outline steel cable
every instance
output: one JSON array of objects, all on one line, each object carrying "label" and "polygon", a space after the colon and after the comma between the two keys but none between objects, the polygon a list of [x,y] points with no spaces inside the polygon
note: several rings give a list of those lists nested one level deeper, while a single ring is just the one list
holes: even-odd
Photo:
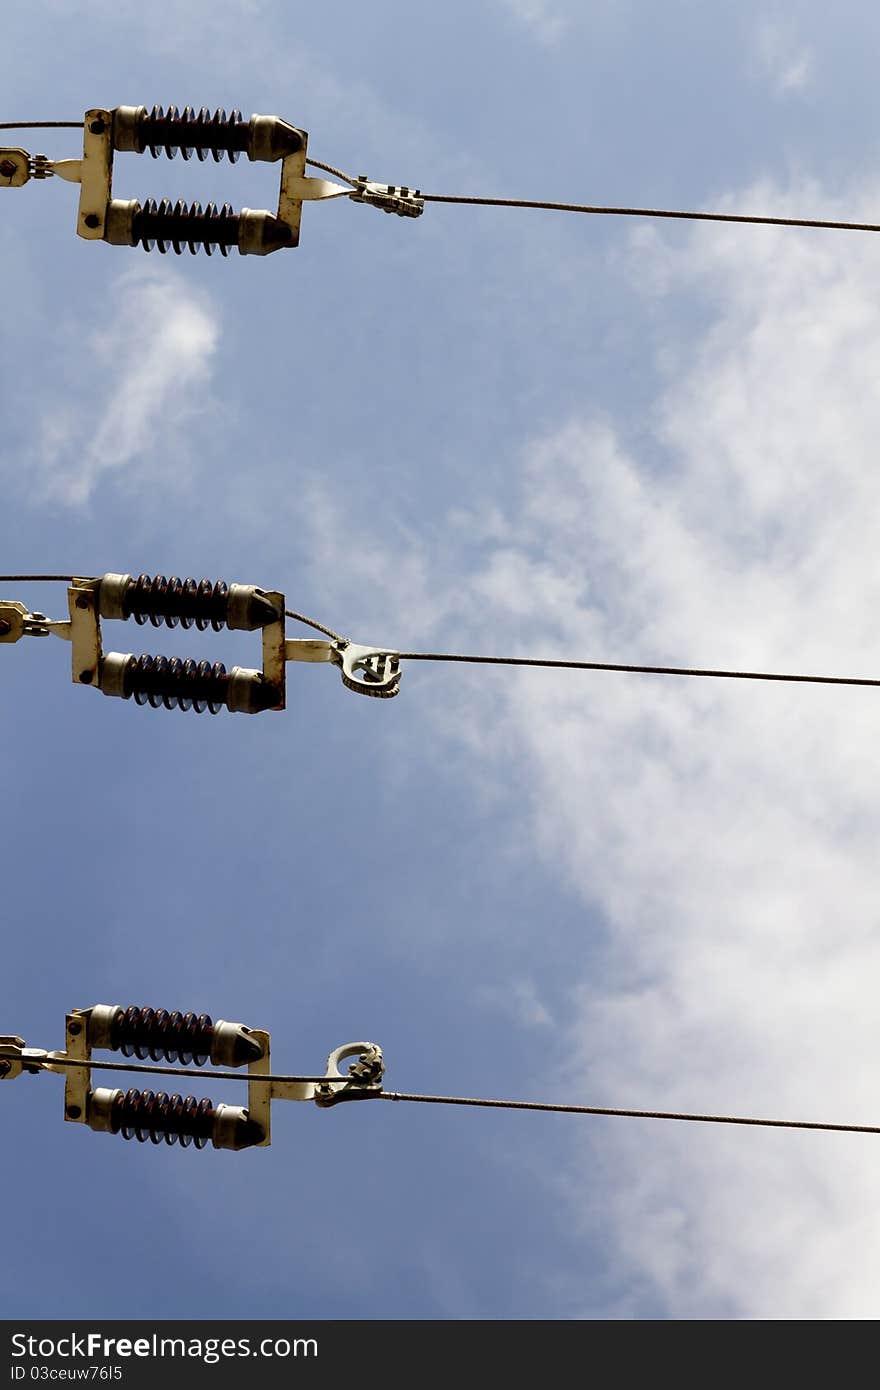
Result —
[{"label": "steel cable", "polygon": [[[481,1108],[674,1121],[880,1135],[880,1126],[818,1121],[805,1121],[703,1113],[578,1105],[566,1103],[540,1102],[390,1092],[364,1087],[364,1097],[399,1102],[465,1106]],[[142,1065],[125,1062],[110,1062],[63,1057],[28,1060],[24,1065],[42,1069],[53,1067],[88,1068],[137,1074],[197,1077],[205,1079],[263,1084],[286,1083],[318,1083],[346,1081],[347,1077],[308,1076],[281,1074],[250,1075],[243,1072],[205,1068]]]},{"label": "steel cable", "polygon": [[502,657],[456,654],[400,652],[395,654],[399,660],[413,660],[570,669],[699,677],[876,687],[880,686],[880,679],[763,672],[702,668],[691,668],[577,661],[557,659]]},{"label": "steel cable", "polygon": [[555,210],[586,214],[703,221],[875,232],[880,231],[880,224],[845,221],[686,211],[574,204],[558,202],[516,199],[420,194],[420,198],[425,202],[466,205],[525,208],[543,210]]}]

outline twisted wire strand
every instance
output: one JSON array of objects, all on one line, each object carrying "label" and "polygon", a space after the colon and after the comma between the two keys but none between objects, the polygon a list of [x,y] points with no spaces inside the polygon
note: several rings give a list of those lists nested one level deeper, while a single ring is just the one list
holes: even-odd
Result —
[{"label": "twisted wire strand", "polygon": [[289,609],[285,609],[285,616],[292,618],[321,632],[328,636],[332,639],[344,643],[346,639],[327,627],[306,616]]},{"label": "twisted wire strand", "polygon": [[357,188],[357,181],[346,173],[331,165],[311,158],[307,158],[306,163],[311,167],[319,169],[335,176],[350,184],[353,188]]}]

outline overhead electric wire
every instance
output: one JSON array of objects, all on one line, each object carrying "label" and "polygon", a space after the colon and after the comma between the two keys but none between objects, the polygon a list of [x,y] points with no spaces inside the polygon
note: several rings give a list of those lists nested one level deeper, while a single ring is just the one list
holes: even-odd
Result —
[{"label": "overhead electric wire", "polygon": [[623,1117],[765,1127],[880,1134],[880,1126],[859,1125],[812,1121],[800,1121],[708,1114],[582,1106],[562,1103],[550,1103],[440,1096],[387,1092],[381,1091],[377,1098],[395,1101],[562,1113],[617,1117]]},{"label": "overhead electric wire", "polygon": [[51,1067],[86,1068],[139,1074],[196,1077],[208,1080],[248,1082],[256,1080],[265,1083],[281,1082],[290,1083],[314,1083],[345,1080],[345,1076],[338,1078],[329,1078],[325,1075],[315,1076],[303,1076],[266,1074],[254,1076],[238,1071],[164,1065],[145,1065],[136,1063],[99,1061],[92,1059],[48,1056],[44,1058],[24,1059],[23,1066],[47,1069]]},{"label": "overhead electric wire", "polygon": [[50,128],[83,128],[84,124],[83,120],[77,121],[41,121],[29,122],[25,121],[7,122],[0,122],[0,129],[27,129]]},{"label": "overhead electric wire", "polygon": [[[539,1102],[391,1092],[364,1087],[364,1097],[400,1102],[466,1106],[483,1108],[645,1119],[823,1131],[860,1133],[880,1135],[880,1126],[814,1121],[800,1121],[747,1116],[577,1105],[568,1103]],[[237,1071],[100,1061],[48,1056],[23,1063],[39,1069],[54,1067],[88,1068],[137,1074],[199,1077],[205,1080],[235,1081],[260,1084],[303,1083],[314,1084],[347,1081],[348,1077],[309,1076],[282,1074],[250,1074]]]},{"label": "overhead electric wire", "polygon": [[[633,207],[578,204],[554,201],[460,195],[427,194],[419,192],[418,196],[425,203],[549,210],[596,215],[703,221],[741,224],[782,226],[821,229],[880,232],[880,224],[876,223],[771,216],[767,215],[733,214]],[[0,122],[0,129],[82,128],[85,122],[80,121],[28,121]],[[306,164],[342,179],[354,189],[358,181],[335,166],[310,158]]]},{"label": "overhead electric wire", "polygon": [[[423,203],[515,208],[560,211],[591,215],[618,216],[760,225],[784,226],[805,228],[880,232],[880,223],[786,217],[765,215],[714,213],[637,207],[578,204],[557,201],[422,193],[419,189],[417,196]],[[310,158],[307,163],[344,180],[354,188],[358,182],[343,171],[333,166]]]},{"label": "overhead electric wire", "polygon": [[[499,656],[452,653],[394,652],[398,660],[422,661],[558,669],[570,669],[630,674],[641,674],[794,683],[804,683],[859,687],[880,687],[880,678],[869,678],[704,668],[582,661],[565,659]],[[345,644],[347,639],[328,627],[295,610],[285,609],[285,615],[322,633],[334,641]],[[18,575],[0,575],[0,582],[70,582],[74,575],[57,575],[22,574]]]},{"label": "overhead electric wire", "polygon": [[880,224],[844,221],[752,215],[653,209],[649,208],[586,205],[547,201],[499,198],[441,195],[418,193],[423,202],[481,206],[507,207],[561,211],[586,214],[703,221],[875,232],[880,232]]},{"label": "overhead electric wire", "polygon": [[730,670],[722,669],[658,666],[520,657],[503,657],[440,653],[399,652],[394,655],[400,660],[421,660],[426,661],[590,670],[613,672],[735,679],[859,686],[880,687],[880,679]]}]

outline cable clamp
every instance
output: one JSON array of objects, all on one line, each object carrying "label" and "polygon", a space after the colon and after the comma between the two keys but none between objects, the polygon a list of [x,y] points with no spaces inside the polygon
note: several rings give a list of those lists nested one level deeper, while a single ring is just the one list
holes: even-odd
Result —
[{"label": "cable clamp", "polygon": [[402,674],[398,653],[388,648],[356,644],[344,639],[333,641],[307,638],[303,639],[287,639],[285,643],[285,660],[313,663],[328,662],[339,666],[343,685],[356,693],[376,698],[391,698],[397,695]]},{"label": "cable clamp", "polygon": [[406,186],[394,186],[371,182],[366,175],[358,175],[355,188],[350,195],[352,200],[373,206],[389,214],[393,213],[405,217],[420,217],[424,211],[424,202],[419,189],[413,190]]},{"label": "cable clamp", "polygon": [[[314,1099],[317,1106],[325,1108],[341,1102],[374,1097],[381,1094],[384,1065],[382,1050],[376,1043],[358,1042],[344,1045],[334,1050],[328,1058],[325,1081],[315,1084]],[[339,1063],[350,1057],[358,1057],[357,1061],[349,1066],[345,1075],[339,1069]]]}]

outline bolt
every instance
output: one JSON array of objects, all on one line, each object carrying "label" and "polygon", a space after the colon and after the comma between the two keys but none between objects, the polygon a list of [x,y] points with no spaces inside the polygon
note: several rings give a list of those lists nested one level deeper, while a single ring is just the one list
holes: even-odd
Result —
[{"label": "bolt", "polygon": [[72,1120],[76,1120],[80,1118],[82,1113],[81,1107],[74,1105],[66,1108],[66,1117]]},{"label": "bolt", "polygon": [[11,624],[8,620],[0,618],[0,636],[8,634],[11,630]]},{"label": "bolt", "polygon": [[11,159],[5,158],[0,161],[0,176],[7,178],[12,178],[17,171],[17,164]]},{"label": "bolt", "polygon": [[12,1068],[11,1062],[7,1060],[0,1060],[0,1079],[8,1075]]},{"label": "bolt", "polygon": [[92,682],[93,674],[92,670],[82,670],[79,675],[79,679],[80,683],[89,684]]},{"label": "bolt", "polygon": [[76,607],[80,609],[88,609],[89,605],[89,596],[82,594],[76,598]]},{"label": "bolt", "polygon": [[99,118],[90,123],[89,128],[90,132],[97,135],[105,133],[106,126],[105,122]]},{"label": "bolt", "polygon": [[77,1022],[71,1022],[68,1026],[68,1032],[73,1036],[78,1036],[82,1030],[82,1025]]},{"label": "bolt", "polygon": [[93,214],[87,214],[84,218],[85,225],[91,229],[97,228],[100,224],[100,219],[97,214],[91,213]]}]

